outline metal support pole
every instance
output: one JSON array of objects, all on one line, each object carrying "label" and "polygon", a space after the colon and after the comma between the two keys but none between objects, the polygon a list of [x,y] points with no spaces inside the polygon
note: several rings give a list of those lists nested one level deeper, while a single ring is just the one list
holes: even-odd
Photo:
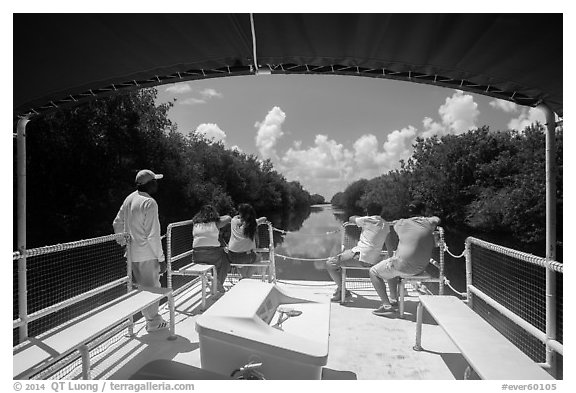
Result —
[{"label": "metal support pole", "polygon": [[29,121],[29,117],[24,117],[19,120],[17,126],[17,239],[18,251],[24,256],[18,262],[18,297],[19,317],[24,322],[19,329],[19,337],[21,342],[27,339],[28,335],[28,320],[27,297],[27,268],[26,245],[26,126]]},{"label": "metal support pole", "polygon": [[439,227],[438,229],[440,238],[439,251],[439,278],[440,278],[438,294],[440,295],[444,295],[445,277],[445,252],[446,246],[444,236],[444,232],[443,228]]},{"label": "metal support pole", "polygon": [[172,250],[171,252],[172,245],[171,236],[172,230],[172,226],[168,225],[166,236],[166,241],[167,251],[166,255],[167,271],[167,287],[171,289],[173,288],[172,279]]},{"label": "metal support pole", "polygon": [[273,231],[273,227],[271,223],[268,224],[269,238],[269,254],[271,275],[269,281],[275,283],[276,283],[276,276],[275,257]]},{"label": "metal support pole", "polygon": [[[538,107],[545,112],[546,120],[546,258],[547,262],[556,261],[556,143],[555,139],[556,133],[556,126],[555,115],[548,106],[542,104]],[[556,274],[554,270],[547,268],[546,271],[546,334],[547,340],[556,340]],[[555,353],[547,344],[546,361],[551,367],[552,376],[556,376],[556,358]]]},{"label": "metal support pole", "polygon": [[422,330],[423,316],[423,307],[421,302],[419,302],[417,307],[416,336],[415,344],[412,348],[416,351],[420,351],[422,350],[421,341]]},{"label": "metal support pole", "polygon": [[470,239],[466,239],[465,246],[466,273],[466,283],[467,303],[470,308],[473,308],[473,297],[470,288],[472,285],[472,269],[471,248],[471,244],[469,240]]},{"label": "metal support pole", "polygon": [[[132,263],[131,248],[131,237],[126,237],[126,252],[127,274],[127,293],[131,292],[133,288]],[[134,316],[131,316],[129,320],[128,332],[128,336],[133,337],[134,335]]]}]

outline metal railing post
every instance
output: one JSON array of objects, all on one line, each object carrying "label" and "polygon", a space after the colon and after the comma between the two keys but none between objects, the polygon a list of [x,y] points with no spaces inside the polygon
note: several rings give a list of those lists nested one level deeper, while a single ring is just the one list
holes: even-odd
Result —
[{"label": "metal railing post", "polygon": [[439,234],[440,238],[439,253],[439,278],[440,278],[438,295],[444,295],[445,277],[445,246],[444,231],[442,227],[438,227]]},{"label": "metal railing post", "polygon": [[[546,261],[549,263],[556,260],[556,143],[555,139],[556,133],[556,126],[555,115],[547,105],[542,104],[538,106],[544,113],[546,117]],[[556,272],[548,267],[546,269],[546,334],[547,340],[556,340]],[[546,348],[546,363],[550,365],[553,377],[556,375],[556,357],[554,352],[547,343]]]},{"label": "metal railing post", "polygon": [[269,251],[270,267],[271,277],[269,278],[269,282],[276,282],[275,256],[273,232],[273,227],[271,223],[268,223],[269,239]]},{"label": "metal railing post", "polygon": [[472,285],[472,267],[471,248],[471,244],[468,237],[465,242],[465,249],[466,271],[466,285],[467,303],[470,308],[473,308],[473,299],[472,294],[470,288]]},{"label": "metal railing post", "polygon": [[169,224],[167,228],[166,237],[166,246],[167,250],[166,254],[167,272],[167,287],[171,289],[172,289],[172,267],[171,263],[172,255],[171,248],[172,244],[171,243],[172,224]]},{"label": "metal railing post", "polygon": [[17,228],[17,240],[18,250],[21,254],[22,258],[18,260],[18,296],[19,318],[24,322],[19,328],[19,334],[20,342],[24,341],[28,336],[28,319],[27,296],[27,266],[26,243],[26,147],[26,126],[29,121],[29,117],[19,118],[17,126]]}]

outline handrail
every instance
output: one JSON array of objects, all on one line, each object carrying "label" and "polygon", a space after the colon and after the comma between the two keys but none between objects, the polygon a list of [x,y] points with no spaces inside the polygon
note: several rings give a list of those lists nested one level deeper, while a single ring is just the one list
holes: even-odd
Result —
[{"label": "handrail", "polygon": [[535,255],[516,250],[485,241],[474,237],[466,237],[466,244],[470,245],[474,244],[493,251],[536,265],[547,268],[559,273],[563,273],[563,263],[556,261],[547,261],[546,258],[535,256]]},{"label": "handrail", "polygon": [[[21,331],[26,333],[20,335],[20,340],[23,341],[27,338],[27,328],[29,323],[56,312],[103,292],[120,285],[127,283],[128,293],[131,289],[131,265],[129,252],[128,251],[126,264],[127,266],[127,273],[125,277],[115,280],[96,288],[60,302],[46,307],[31,314],[28,314],[28,294],[25,287],[19,286],[18,298],[19,300],[19,317],[13,321],[13,328],[21,327]],[[18,261],[18,270],[19,282],[27,283],[27,273],[28,269],[26,267],[27,259],[39,256],[95,245],[113,241],[129,243],[132,237],[127,233],[119,233],[83,240],[41,247],[13,252],[13,261]]]}]

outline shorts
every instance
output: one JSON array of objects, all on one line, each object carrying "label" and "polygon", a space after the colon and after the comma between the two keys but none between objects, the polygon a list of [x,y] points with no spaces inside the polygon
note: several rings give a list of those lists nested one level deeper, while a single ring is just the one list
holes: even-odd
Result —
[{"label": "shorts", "polygon": [[[338,270],[341,266],[348,267],[364,267],[368,268],[374,265],[360,260],[359,261],[360,256],[360,252],[355,252],[352,250],[348,250],[343,252],[340,260],[335,258],[332,260],[328,260],[328,264],[332,266],[332,268]],[[348,253],[354,253],[351,255],[345,255]]]},{"label": "shorts", "polygon": [[370,272],[380,278],[385,280],[389,280],[397,277],[406,278],[413,276],[415,274],[410,274],[404,273],[396,269],[395,266],[401,262],[400,258],[394,256],[380,262],[372,267],[370,270]]}]

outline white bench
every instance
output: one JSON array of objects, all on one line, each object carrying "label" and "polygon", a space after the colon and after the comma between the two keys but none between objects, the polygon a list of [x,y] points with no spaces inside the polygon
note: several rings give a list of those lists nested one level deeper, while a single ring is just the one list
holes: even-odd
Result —
[{"label": "white bench", "polygon": [[416,342],[413,350],[422,351],[421,342],[423,309],[427,310],[458,348],[472,369],[477,373],[480,378],[488,380],[550,380],[555,379],[502,335],[493,327],[458,298],[451,296],[421,296],[417,311]]},{"label": "white bench", "polygon": [[27,379],[69,355],[77,349],[82,357],[82,374],[84,379],[90,379],[90,361],[88,344],[117,325],[125,321],[130,321],[130,334],[132,334],[132,316],[167,296],[170,312],[170,340],[176,339],[175,334],[174,311],[174,301],[171,290],[166,288],[141,288],[103,305],[37,337],[31,337],[17,346],[13,350],[13,379]]},{"label": "white bench", "polygon": [[209,283],[211,283],[211,294],[214,295],[217,293],[217,270],[215,265],[196,263],[194,262],[170,273],[173,275],[188,276],[200,276],[202,281],[201,283],[202,299],[202,311],[206,310],[206,302],[207,288]]}]

